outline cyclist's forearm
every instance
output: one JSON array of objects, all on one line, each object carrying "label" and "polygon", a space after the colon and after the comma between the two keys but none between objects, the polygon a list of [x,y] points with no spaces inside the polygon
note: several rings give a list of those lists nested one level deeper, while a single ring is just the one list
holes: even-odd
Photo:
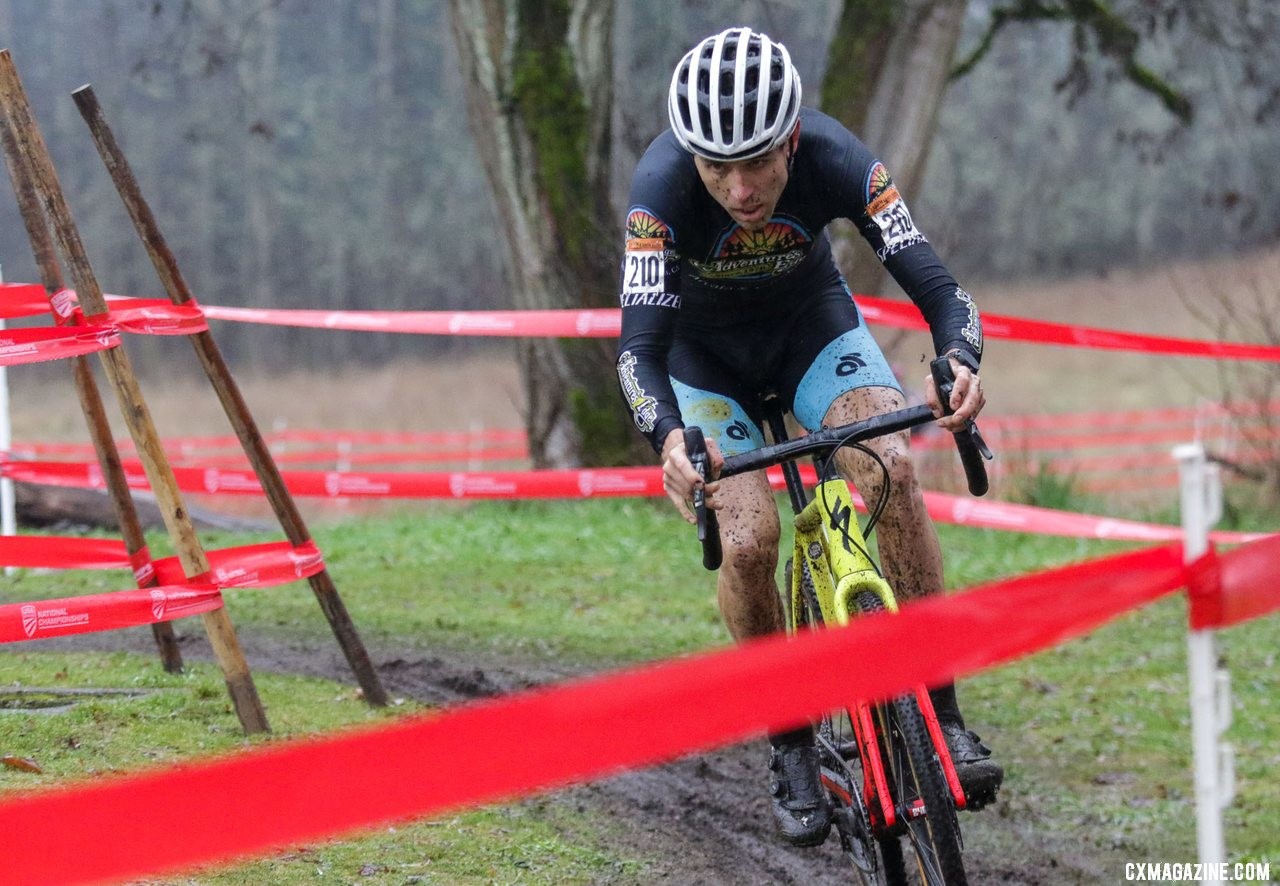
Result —
[{"label": "cyclist's forearm", "polygon": [[624,308],[623,333],[617,363],[617,370],[620,388],[635,425],[646,437],[656,452],[661,453],[664,441],[672,431],[683,427],[677,399],[667,371],[665,356],[667,346],[665,335],[654,335],[652,331],[628,329],[631,324]]},{"label": "cyclist's forearm", "polygon": [[978,310],[971,296],[961,288],[929,244],[922,242],[885,259],[885,266],[918,307],[929,325],[936,353],[940,355],[956,349],[966,351],[979,361],[983,348],[982,326]]}]

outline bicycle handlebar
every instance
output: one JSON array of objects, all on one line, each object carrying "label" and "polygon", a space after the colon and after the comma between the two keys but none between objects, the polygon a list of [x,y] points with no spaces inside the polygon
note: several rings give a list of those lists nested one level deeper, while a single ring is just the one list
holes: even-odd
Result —
[{"label": "bicycle handlebar", "polygon": [[[718,476],[723,478],[766,468],[810,454],[871,439],[922,425],[934,420],[935,416],[929,406],[919,405],[885,413],[839,427],[825,429],[797,438],[766,446],[726,459]],[[976,497],[988,492],[989,484],[984,462],[993,458],[974,421],[970,419],[962,430],[953,434],[967,478],[969,491]],[[703,547],[703,566],[709,570],[718,569],[723,559],[715,512],[706,507],[703,489],[696,488],[693,496],[698,538]],[[702,429],[694,425],[684,429],[686,455],[705,481],[710,481],[710,465]],[[954,381],[949,359],[944,356],[931,361],[930,367],[940,401],[946,413],[951,414],[949,400]]]}]

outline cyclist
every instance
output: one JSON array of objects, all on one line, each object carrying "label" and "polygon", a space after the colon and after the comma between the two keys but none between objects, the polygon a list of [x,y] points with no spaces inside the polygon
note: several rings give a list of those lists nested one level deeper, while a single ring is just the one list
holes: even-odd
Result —
[{"label": "cyclist", "polygon": [[[732,28],[702,40],[680,60],[672,77],[668,101],[670,127],[650,144],[633,175],[621,282],[622,330],[617,367],[620,385],[636,425],[662,457],[665,490],[685,519],[694,521],[687,503],[700,480],[684,452],[684,423],[703,427],[714,467],[731,455],[764,445],[758,397],[774,391],[807,430],[847,423],[904,406],[904,394],[866,326],[832,257],[826,225],[839,216],[852,220],[928,321],[937,353],[949,355],[956,378],[949,417],[943,417],[931,379],[925,394],[944,429],[957,430],[985,404],[978,369],[983,343],[978,310],[916,227],[883,164],[851,133],[829,116],[801,106],[801,81],[784,46],[748,28]],[[706,484],[707,503],[718,511],[725,558],[718,577],[718,601],[725,624],[736,642],[782,630],[785,623],[775,579],[781,530],[776,503],[763,471]],[[943,589],[941,552],[911,464],[906,434],[872,442],[891,476],[891,496],[878,526],[887,578],[904,600]],[[781,833],[796,845],[819,845],[829,832],[831,811],[821,786],[812,726],[769,736],[772,805]],[[975,808],[993,798],[1004,774],[986,746],[964,725],[952,684],[930,691],[958,771]],[[869,500],[877,500],[883,480],[879,467],[854,451],[840,450],[839,470]]]}]

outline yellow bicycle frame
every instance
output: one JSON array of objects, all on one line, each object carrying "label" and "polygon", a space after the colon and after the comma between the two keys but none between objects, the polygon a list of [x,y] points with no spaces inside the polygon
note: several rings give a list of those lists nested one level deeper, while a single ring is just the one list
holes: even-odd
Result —
[{"label": "yellow bicycle frame", "polygon": [[897,611],[898,607],[892,590],[865,553],[866,543],[853,508],[851,491],[844,479],[834,478],[819,483],[810,502],[794,519],[795,534],[790,594],[789,627],[794,631],[804,607],[801,589],[806,567],[817,598],[824,624],[845,625],[850,619],[850,604],[857,594],[865,590],[876,594],[889,612]]},{"label": "yellow bicycle frame", "polygon": [[[868,557],[866,540],[852,505],[853,498],[848,483],[839,477],[819,482],[812,499],[794,519],[795,532],[787,628],[793,633],[799,628],[806,608],[802,589],[806,572],[811,582],[824,625],[846,625],[850,621],[852,601],[863,591],[874,592],[889,613],[899,611],[892,589]],[[872,819],[892,828],[898,814],[893,806],[876,735],[884,732],[873,723],[870,706],[860,702],[848,710],[864,764],[863,771]],[[943,766],[944,775],[958,809],[968,803],[961,788],[926,690],[920,686],[914,693]]]}]

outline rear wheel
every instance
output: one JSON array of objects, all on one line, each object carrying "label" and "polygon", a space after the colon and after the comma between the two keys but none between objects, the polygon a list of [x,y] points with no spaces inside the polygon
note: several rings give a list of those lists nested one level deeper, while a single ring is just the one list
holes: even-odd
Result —
[{"label": "rear wheel", "polygon": [[[861,765],[849,716],[845,711],[836,711],[822,717],[815,726],[824,782],[833,805],[835,829],[839,836],[845,857],[850,862],[857,882],[869,886],[890,886],[907,883],[901,846],[896,836],[876,837],[863,799]],[[788,559],[785,569],[786,576],[784,606],[787,610],[788,622],[795,630],[818,629],[823,623],[820,606],[806,568],[802,565],[800,605],[792,618],[791,587],[792,561]]]}]

